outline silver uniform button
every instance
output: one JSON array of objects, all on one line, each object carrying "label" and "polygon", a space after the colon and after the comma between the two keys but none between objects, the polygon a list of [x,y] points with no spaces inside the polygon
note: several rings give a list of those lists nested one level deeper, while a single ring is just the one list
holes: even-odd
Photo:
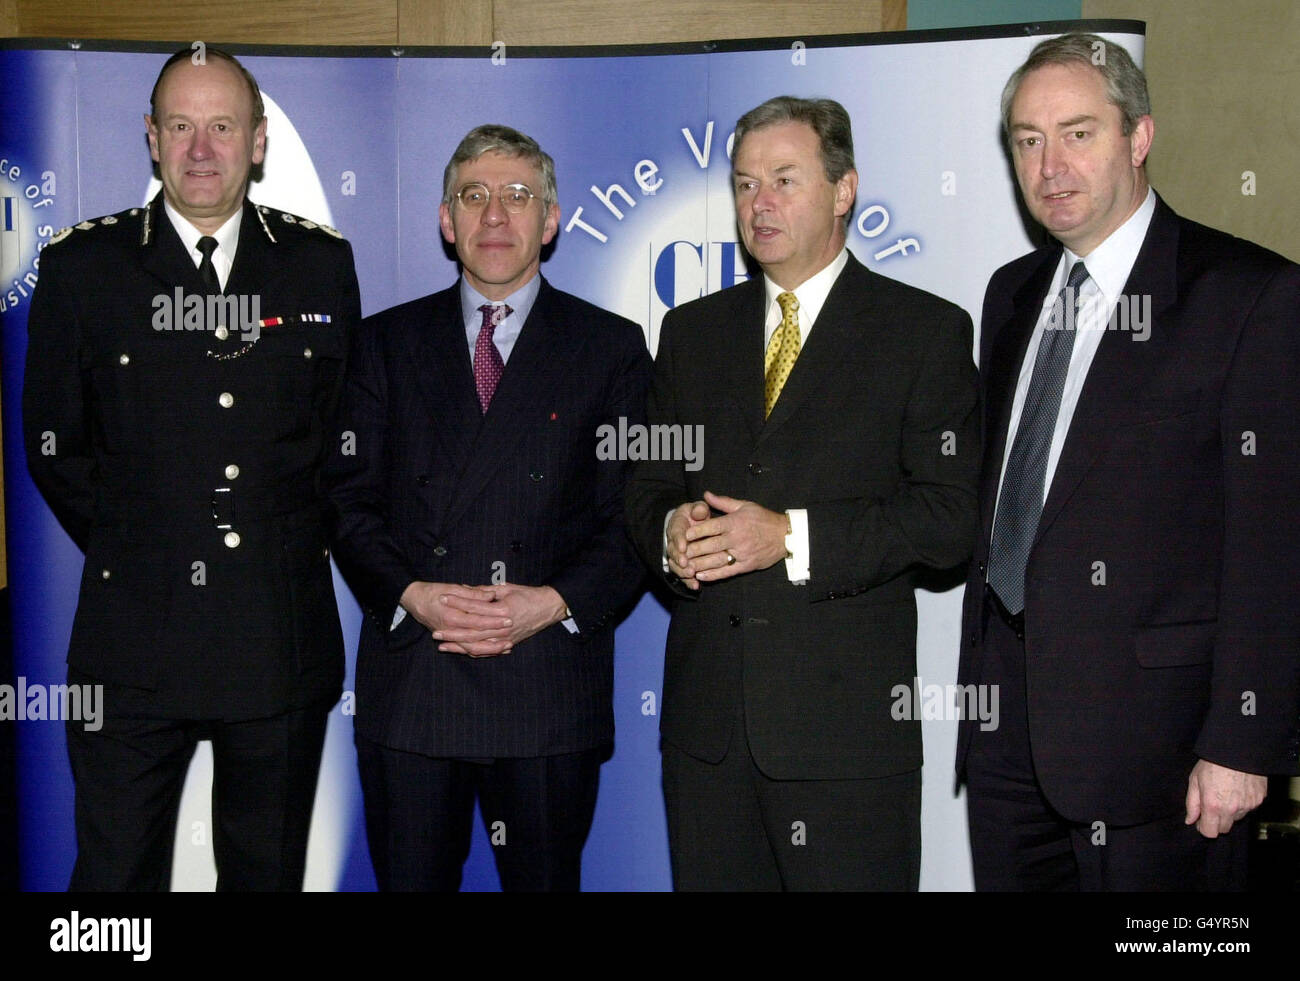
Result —
[{"label": "silver uniform button", "polygon": [[130,356],[127,354],[122,354],[119,358],[119,363],[124,366],[128,365],[130,362]]},{"label": "silver uniform button", "polygon": [[240,542],[240,537],[238,533],[231,530],[224,535],[224,544],[229,548],[235,548],[239,546]]},{"label": "silver uniform button", "polygon": [[303,354],[304,358],[309,359],[312,357],[312,351],[310,347],[305,348]]},{"label": "silver uniform button", "polygon": [[229,335],[229,329],[224,325],[220,325],[214,330],[215,337],[219,340],[223,341],[227,339]]},{"label": "silver uniform button", "polygon": [[238,465],[231,464],[225,468],[224,473],[227,479],[232,480],[236,479],[239,475],[240,471]]},{"label": "silver uniform button", "polygon": [[103,580],[109,580],[111,577],[111,572],[107,569],[103,569],[101,575]]},{"label": "silver uniform button", "polygon": [[229,408],[233,406],[235,400],[232,394],[228,392],[224,392],[219,395],[219,404],[224,408]]}]

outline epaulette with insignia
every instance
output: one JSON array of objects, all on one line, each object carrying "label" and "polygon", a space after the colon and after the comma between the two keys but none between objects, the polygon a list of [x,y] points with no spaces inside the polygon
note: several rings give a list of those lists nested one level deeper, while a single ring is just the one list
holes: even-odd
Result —
[{"label": "epaulette with insignia", "polygon": [[[98,227],[116,225],[122,218],[118,215],[108,215],[92,219],[84,220],[74,225],[61,228],[51,236],[47,245],[57,244],[67,238],[75,231],[89,231]],[[130,209],[129,214],[133,215],[138,214],[139,209]]]},{"label": "epaulette with insignia", "polygon": [[[326,224],[317,222],[283,211],[280,216],[284,223],[298,226],[309,231],[320,231],[337,239],[343,239],[343,235],[336,229]],[[270,209],[259,205],[258,210],[260,214],[268,213]]]}]

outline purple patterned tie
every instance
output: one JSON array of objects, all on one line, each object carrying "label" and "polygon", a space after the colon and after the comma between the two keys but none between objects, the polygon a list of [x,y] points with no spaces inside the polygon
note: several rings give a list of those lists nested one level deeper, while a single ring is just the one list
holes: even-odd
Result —
[{"label": "purple patterned tie", "polygon": [[482,315],[482,324],[476,341],[473,362],[473,372],[482,413],[486,413],[504,370],[504,363],[493,341],[494,329],[514,311],[507,305],[484,304],[478,308]]}]

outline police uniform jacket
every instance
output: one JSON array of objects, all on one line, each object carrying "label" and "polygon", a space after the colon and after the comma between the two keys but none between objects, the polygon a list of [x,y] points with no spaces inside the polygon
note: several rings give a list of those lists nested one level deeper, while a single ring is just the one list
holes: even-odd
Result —
[{"label": "police uniform jacket", "polygon": [[341,383],[348,337],[361,312],[351,249],[332,229],[245,201],[235,259],[221,304],[208,303],[199,273],[164,211],[161,194],[148,206],[83,223],[54,237],[41,256],[40,278],[30,312],[22,422],[31,474],[61,523],[87,555],[67,659],[72,668],[131,693],[155,717],[256,719],[338,695],[344,664],[318,475]]}]

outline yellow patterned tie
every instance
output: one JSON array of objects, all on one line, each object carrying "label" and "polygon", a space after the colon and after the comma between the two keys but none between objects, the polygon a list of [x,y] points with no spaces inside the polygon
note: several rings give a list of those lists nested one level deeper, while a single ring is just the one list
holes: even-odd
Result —
[{"label": "yellow patterned tie", "polygon": [[800,352],[800,336],[798,320],[799,302],[792,292],[782,292],[776,297],[783,314],[782,321],[769,342],[765,357],[765,418],[769,416],[776,402]]}]

